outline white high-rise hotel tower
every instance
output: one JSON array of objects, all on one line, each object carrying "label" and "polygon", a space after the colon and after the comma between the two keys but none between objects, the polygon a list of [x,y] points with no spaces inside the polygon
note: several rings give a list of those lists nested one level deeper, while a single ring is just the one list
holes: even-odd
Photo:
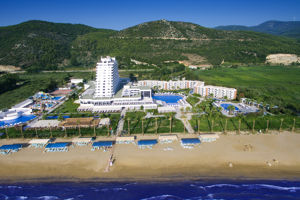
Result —
[{"label": "white high-rise hotel tower", "polygon": [[112,58],[108,56],[104,58],[101,57],[101,61],[97,63],[96,70],[96,81],[94,97],[112,97],[116,94],[118,87],[119,83],[118,64],[115,58]]}]

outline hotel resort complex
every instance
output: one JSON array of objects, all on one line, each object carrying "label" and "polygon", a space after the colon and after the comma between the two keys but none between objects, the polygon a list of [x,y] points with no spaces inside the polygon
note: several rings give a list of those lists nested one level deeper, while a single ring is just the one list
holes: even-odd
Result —
[{"label": "hotel resort complex", "polygon": [[[152,94],[152,89],[174,90],[183,89],[190,89],[195,93],[199,94],[202,96],[211,96],[217,98],[222,98],[227,97],[227,99],[236,99],[236,89],[232,88],[219,87],[215,86],[205,86],[203,81],[198,81],[187,80],[171,81],[145,80],[135,82],[130,82],[130,80],[126,78],[120,78],[118,72],[118,64],[115,58],[105,57],[98,62],[96,68],[96,81],[91,81],[85,85],[86,90],[81,95],[79,100],[80,104],[78,111],[105,112],[117,112],[123,109],[156,109],[159,105],[167,107],[172,107],[185,108],[190,106],[185,100],[184,96],[172,96],[178,100],[174,102],[172,98],[164,96],[165,97],[158,97],[154,94]],[[170,101],[166,101],[167,98]],[[157,96],[162,96],[161,94]]]},{"label": "hotel resort complex", "polygon": [[[79,93],[79,99],[74,102],[80,104],[79,107],[75,108],[79,112],[105,113],[120,112],[123,110],[150,110],[157,109],[158,113],[164,113],[177,112],[193,107],[187,102],[188,95],[181,90],[188,90],[188,94],[199,94],[199,97],[209,97],[218,100],[226,99],[231,100],[236,98],[237,89],[232,88],[228,88],[216,86],[205,85],[204,82],[195,80],[172,80],[168,81],[152,80],[141,80],[133,83],[129,78],[120,78],[118,71],[118,63],[116,59],[110,56],[101,58],[96,67],[96,79],[83,84],[83,79],[71,79],[67,85],[50,93],[38,92],[33,96],[7,110],[0,111],[0,128],[18,125],[25,124],[50,113],[63,104],[74,92],[73,88],[83,89],[83,92]],[[257,109],[251,109],[239,105],[235,105],[237,109],[233,112],[229,113],[229,108],[228,110],[223,101],[219,104],[214,105],[225,109],[224,115],[231,115],[241,111],[253,112]],[[57,119],[59,116],[53,117],[46,119]],[[68,114],[62,118],[67,118]],[[82,82],[81,86],[77,85]]]}]

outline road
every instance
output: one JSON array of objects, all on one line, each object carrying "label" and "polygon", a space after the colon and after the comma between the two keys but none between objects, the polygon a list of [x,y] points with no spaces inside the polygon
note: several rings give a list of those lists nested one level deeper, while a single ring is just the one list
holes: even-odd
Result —
[{"label": "road", "polygon": [[[41,71],[38,73],[66,73],[83,72],[95,72],[96,67],[92,69],[80,70],[54,70],[49,71],[47,70]],[[120,70],[120,69],[117,71],[121,72],[125,72],[129,71],[129,72],[146,71],[152,71],[155,69],[126,69]],[[27,71],[10,71],[7,73],[24,73]]]}]

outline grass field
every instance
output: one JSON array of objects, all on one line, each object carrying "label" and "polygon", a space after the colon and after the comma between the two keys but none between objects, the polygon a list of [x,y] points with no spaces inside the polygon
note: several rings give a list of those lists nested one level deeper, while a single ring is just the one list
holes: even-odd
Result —
[{"label": "grass field", "polygon": [[[130,132],[130,134],[142,134],[140,133],[148,134],[152,134],[159,133],[169,133],[170,131],[170,122],[169,117],[158,117],[157,120],[157,130],[156,129],[156,119],[154,118],[143,119],[143,123],[142,120],[142,116],[146,114],[142,112],[127,112],[126,114],[124,126],[123,131],[124,129],[127,133]],[[172,130],[171,132],[175,133],[180,132],[184,132],[184,128],[183,124],[180,120],[176,119],[173,116],[172,123]],[[129,124],[130,130],[128,130],[128,122],[129,120]],[[142,130],[143,127],[143,132]]]},{"label": "grass field", "polygon": [[[194,115],[190,121],[191,124],[195,131],[198,131],[198,121],[200,118],[200,132],[206,132],[215,131],[219,132],[230,131],[237,131],[238,133],[239,127],[239,119],[241,122],[240,131],[248,131],[252,132],[253,128],[253,120],[255,120],[254,129],[255,132],[259,131],[266,132],[267,126],[267,120],[269,120],[269,125],[268,130],[280,130],[281,119],[283,119],[282,124],[282,130],[292,131],[293,123],[295,118],[295,129],[299,130],[300,126],[300,118],[296,117],[284,115],[280,116],[271,116],[245,117],[240,118],[236,117],[232,118],[228,118],[224,117],[220,118],[210,118],[206,115],[203,115],[200,117]],[[227,126],[225,125],[227,119]],[[211,126],[213,122],[213,127]]]},{"label": "grass field", "polygon": [[243,93],[247,98],[251,98],[271,104],[291,109],[299,113],[300,111],[300,66],[253,66],[249,67],[227,68],[223,67],[210,70],[202,70],[192,71],[193,77],[199,80],[205,81],[205,85],[214,85],[237,88],[239,93]]},{"label": "grass field", "polygon": [[68,113],[66,114],[73,113],[77,113],[77,109],[79,106],[79,104],[74,103],[74,99],[70,98],[68,100],[64,102],[61,106],[54,110],[53,113],[57,114],[62,113]]}]

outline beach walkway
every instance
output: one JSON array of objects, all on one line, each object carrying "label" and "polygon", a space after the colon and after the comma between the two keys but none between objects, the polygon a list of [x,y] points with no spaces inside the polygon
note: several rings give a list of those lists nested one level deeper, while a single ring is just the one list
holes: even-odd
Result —
[{"label": "beach walkway", "polygon": [[176,113],[175,118],[179,119],[180,120],[181,120],[184,125],[185,129],[187,130],[189,134],[194,134],[195,132],[190,123],[189,124],[189,120],[190,120],[192,115],[190,114],[183,114],[179,109]]},{"label": "beach walkway", "polygon": [[109,172],[110,171],[110,167],[111,167],[114,161],[114,153],[115,145],[113,145],[111,149],[111,151],[108,161],[108,163],[104,171],[105,172]]},{"label": "beach walkway", "polygon": [[125,117],[126,113],[126,109],[124,109],[121,111],[120,118],[120,119],[118,123],[116,134],[118,137],[120,135],[123,129],[124,125]]}]

